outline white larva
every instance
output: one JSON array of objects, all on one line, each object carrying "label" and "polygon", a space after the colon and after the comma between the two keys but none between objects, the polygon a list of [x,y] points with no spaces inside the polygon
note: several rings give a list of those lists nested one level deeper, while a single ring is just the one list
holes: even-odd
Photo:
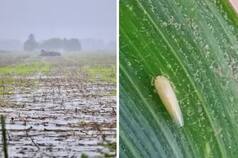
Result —
[{"label": "white larva", "polygon": [[181,127],[184,125],[183,116],[180,108],[174,91],[171,85],[169,80],[166,77],[162,76],[157,76],[154,82],[155,82],[155,86],[156,90],[162,101],[166,109],[172,118],[175,122],[177,124]]}]

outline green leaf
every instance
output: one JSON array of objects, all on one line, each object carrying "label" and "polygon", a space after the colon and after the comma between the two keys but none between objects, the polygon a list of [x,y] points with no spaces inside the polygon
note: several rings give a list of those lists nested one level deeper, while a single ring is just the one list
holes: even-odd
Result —
[{"label": "green leaf", "polygon": [[[229,5],[228,0],[121,0],[120,3],[120,157],[137,158],[143,157],[147,158],[151,157],[160,158],[190,158],[194,157],[198,158],[211,157],[218,158],[222,157],[227,158],[236,158],[238,154],[238,28],[238,17],[232,7]],[[152,81],[158,75],[162,75],[167,77],[173,85],[184,117],[184,125],[181,129],[174,123],[165,108],[156,92]]]}]

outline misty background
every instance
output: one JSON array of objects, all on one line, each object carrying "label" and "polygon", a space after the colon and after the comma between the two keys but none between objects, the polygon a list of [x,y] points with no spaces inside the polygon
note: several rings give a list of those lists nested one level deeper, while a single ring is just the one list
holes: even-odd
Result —
[{"label": "misty background", "polygon": [[116,0],[0,0],[0,50],[12,51],[13,50],[24,50],[24,44],[29,38],[30,34],[33,34],[36,42],[41,43],[38,45],[44,45],[48,40],[56,39],[59,41],[72,41],[78,40],[81,46],[81,50],[116,50]]}]

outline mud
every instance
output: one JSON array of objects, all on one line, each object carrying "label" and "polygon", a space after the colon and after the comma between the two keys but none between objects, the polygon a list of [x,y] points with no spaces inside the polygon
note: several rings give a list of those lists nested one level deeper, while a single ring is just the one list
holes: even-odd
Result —
[{"label": "mud", "polygon": [[[116,97],[112,95],[117,85],[98,81],[93,83],[83,80],[83,77],[75,77],[72,75],[58,75],[47,76],[37,75],[32,77],[19,78],[14,84],[5,86],[11,86],[13,90],[13,94],[1,94],[0,99],[6,101],[0,108],[0,114],[6,115],[6,126],[8,133],[8,149],[10,157],[24,157],[28,158],[49,157],[62,157],[79,158],[83,153],[91,157],[101,157],[108,156],[115,157],[116,153],[115,147],[116,139]],[[19,84],[22,80],[28,81],[24,84]],[[2,143],[0,147],[2,151]]]}]

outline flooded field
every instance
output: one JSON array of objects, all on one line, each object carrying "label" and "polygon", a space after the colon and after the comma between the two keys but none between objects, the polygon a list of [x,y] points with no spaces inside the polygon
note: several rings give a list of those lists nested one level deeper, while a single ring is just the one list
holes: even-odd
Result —
[{"label": "flooded field", "polygon": [[[97,73],[91,74],[80,67],[69,65],[50,69],[49,73],[34,73],[30,75],[15,75],[9,74],[6,81],[6,75],[2,75],[0,79],[0,114],[6,115],[6,124],[8,140],[8,149],[10,157],[25,157],[29,158],[48,157],[68,157],[72,158],[89,157],[116,157],[116,84],[105,79],[102,80],[104,74]],[[92,80],[90,80],[92,75],[97,76]],[[2,143],[0,147],[2,150]],[[104,70],[103,72],[108,72]]]}]

